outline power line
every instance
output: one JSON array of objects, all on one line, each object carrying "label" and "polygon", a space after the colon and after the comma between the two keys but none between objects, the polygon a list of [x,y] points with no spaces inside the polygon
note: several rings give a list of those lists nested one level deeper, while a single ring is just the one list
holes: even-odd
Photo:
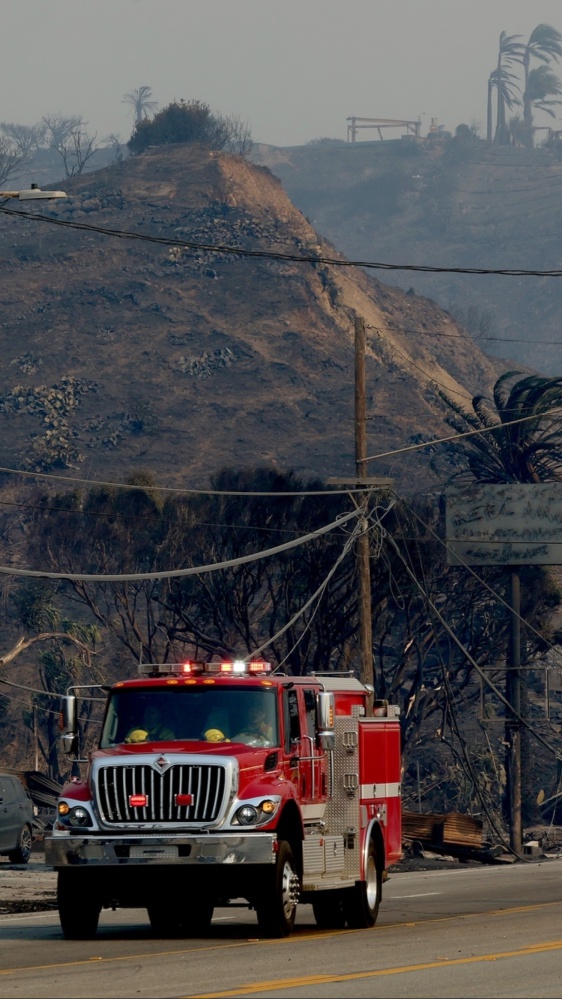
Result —
[{"label": "power line", "polygon": [[456,267],[444,267],[428,265],[398,264],[382,262],[355,260],[311,254],[294,254],[265,250],[253,250],[222,244],[212,244],[167,237],[161,237],[124,230],[120,230],[47,216],[31,212],[21,211],[0,206],[0,212],[7,214],[66,228],[96,233],[107,236],[130,240],[144,241],[167,246],[176,246],[194,250],[252,258],[263,258],[301,263],[318,264],[339,267],[373,269],[388,271],[405,271],[425,273],[441,273],[510,276],[562,277],[562,269],[543,270],[527,269]]},{"label": "power line", "polygon": [[237,490],[202,489],[187,487],[174,487],[162,485],[157,483],[143,484],[135,484],[103,480],[89,479],[52,473],[17,469],[0,466],[0,473],[10,474],[23,477],[45,479],[49,481],[58,481],[83,485],[91,489],[100,487],[133,491],[156,492],[185,495],[232,497],[266,497],[270,499],[293,497],[345,495],[352,493],[362,494],[369,490],[364,487],[358,487],[352,486],[339,489],[334,488],[313,490],[272,490],[268,491]]},{"label": "power line", "polygon": [[[188,487],[170,487],[158,483],[140,485],[115,481],[89,479],[73,476],[65,476],[52,473],[23,470],[0,466],[0,473],[83,485],[91,489],[103,487],[105,488],[147,492],[158,492],[175,494],[232,497],[266,497],[270,499],[293,497],[328,496],[360,494],[371,491],[371,487],[350,486],[343,488],[329,488],[314,490],[263,491],[199,489]],[[503,422],[493,426],[465,432],[410,445],[405,445],[387,452],[380,452],[368,457],[363,461],[371,461],[425,448],[441,443],[453,442],[472,435],[492,433],[512,425],[562,414],[562,409],[554,409],[543,413],[522,417],[512,421]]]},{"label": "power line", "polygon": [[387,535],[389,543],[404,566],[406,572],[420,591],[423,599],[427,602],[449,636],[481,678],[511,713],[549,752],[555,756],[557,760],[562,760],[562,755],[536,731],[522,715],[516,712],[513,706],[500,690],[486,674],[448,624],[435,604],[424,590],[419,581],[408,565],[394,539]]},{"label": "power line", "polygon": [[53,579],[58,581],[67,580],[78,582],[132,582],[161,579],[180,578],[217,571],[257,561],[302,545],[332,531],[360,515],[360,511],[356,509],[340,517],[328,524],[294,540],[288,541],[281,545],[244,556],[216,563],[185,568],[143,573],[113,574],[93,574],[21,569],[0,565],[0,574],[37,578]]},{"label": "power line", "polygon": [[[478,798],[492,828],[505,848],[514,852],[506,842],[496,823],[486,800],[473,766],[466,743],[461,731],[457,716],[452,689],[433,618],[428,612],[428,617],[435,647],[441,667],[446,710],[449,712],[451,723],[451,733],[456,735],[460,744],[465,763],[463,770],[469,776]],[[428,596],[428,587],[425,575],[423,559],[418,548],[418,553],[424,584],[421,592],[422,604],[425,608],[427,613],[428,605],[433,606]],[[410,567],[414,574],[411,556],[409,557]],[[444,741],[444,723],[441,736]],[[451,744],[450,749],[455,752]],[[402,557],[402,563],[406,564]],[[404,536],[402,531],[402,540]]]},{"label": "power line", "polygon": [[[392,324],[377,326],[373,324],[366,324],[366,329],[373,330],[379,333],[385,332],[396,332],[441,338],[469,340],[478,346],[479,341],[503,343],[522,343],[530,345],[538,344],[543,345],[562,346],[562,340],[552,341],[548,340],[517,338],[480,336],[476,339],[467,329],[465,333],[450,333]],[[463,326],[461,321],[452,316],[453,321],[458,325]]]},{"label": "power line", "polygon": [[[124,522],[147,523],[162,526],[182,526],[178,520],[169,519],[165,520],[156,516],[152,517],[130,516],[113,510],[109,512],[92,511],[76,508],[60,508],[43,505],[4,500],[0,499],[0,506],[9,506],[21,510],[29,510],[50,513],[66,514],[90,518],[95,518],[116,521],[120,524]],[[198,528],[202,527],[229,530],[247,530],[272,534],[289,534],[294,535],[298,534],[296,529],[256,526],[252,524],[226,523],[217,523],[205,521],[198,521],[192,526]]]},{"label": "power line", "polygon": [[549,410],[545,412],[515,419],[515,420],[502,422],[489,427],[459,433],[442,438],[433,439],[425,442],[406,446],[386,452],[366,457],[367,458],[361,460],[365,462],[375,460],[380,458],[384,458],[438,444],[453,442],[467,437],[500,431],[507,427],[527,422],[532,420],[543,419],[549,416],[562,414],[562,408]]}]

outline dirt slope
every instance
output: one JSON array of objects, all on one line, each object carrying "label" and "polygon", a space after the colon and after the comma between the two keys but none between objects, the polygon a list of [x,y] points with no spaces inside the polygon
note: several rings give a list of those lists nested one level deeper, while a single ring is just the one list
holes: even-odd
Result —
[{"label": "dirt slope", "polygon": [[[435,303],[374,281],[357,269],[176,248],[70,229],[4,214],[0,228],[0,340],[4,362],[0,374],[1,466],[58,471],[63,468],[87,478],[122,480],[140,470],[151,469],[164,484],[205,486],[211,474],[224,466],[269,463],[307,475],[351,475],[354,470],[354,315],[365,316],[369,338],[368,366],[369,453],[398,449],[423,435],[447,433],[436,391],[441,386],[460,400],[490,386],[499,371]],[[54,218],[163,237],[251,249],[338,257],[335,247],[323,242],[268,170],[239,159],[187,146],[158,149],[66,184],[70,200],[39,208]],[[416,453],[372,463],[369,474],[393,476],[406,489],[430,482],[429,457]]]}]

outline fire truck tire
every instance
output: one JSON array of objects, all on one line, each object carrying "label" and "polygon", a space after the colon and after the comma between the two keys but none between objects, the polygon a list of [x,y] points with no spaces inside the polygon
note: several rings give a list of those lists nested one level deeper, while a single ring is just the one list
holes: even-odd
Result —
[{"label": "fire truck tire", "polygon": [[292,931],[294,926],[298,896],[298,877],[292,849],[287,841],[279,839],[276,863],[272,871],[267,873],[258,897],[256,908],[257,912],[258,926],[262,934],[270,938],[280,938],[288,936]]},{"label": "fire truck tire", "polygon": [[84,879],[76,876],[76,872],[71,870],[61,870],[58,875],[57,894],[57,901],[61,928],[66,939],[78,940],[91,939],[96,935],[101,907],[101,901],[92,888],[91,879]]},{"label": "fire truck tire", "polygon": [[371,928],[376,923],[382,892],[382,864],[374,841],[371,837],[369,844],[366,867],[366,881],[357,882],[354,887],[346,891],[345,908],[348,928],[359,929]]},{"label": "fire truck tire", "polygon": [[346,922],[346,914],[344,904],[344,896],[342,891],[323,891],[318,893],[318,897],[312,901],[313,912],[317,926],[322,929],[342,929]]}]

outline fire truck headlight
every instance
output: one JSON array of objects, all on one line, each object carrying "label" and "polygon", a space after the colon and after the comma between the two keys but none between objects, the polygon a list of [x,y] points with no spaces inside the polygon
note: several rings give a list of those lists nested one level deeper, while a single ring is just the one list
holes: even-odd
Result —
[{"label": "fire truck headlight", "polygon": [[255,824],[259,816],[258,810],[252,805],[247,804],[240,807],[235,814],[235,820],[242,825],[250,825]]},{"label": "fire truck headlight", "polygon": [[68,815],[67,820],[70,825],[74,827],[87,827],[93,824],[90,814],[87,809],[82,806],[72,808]]}]

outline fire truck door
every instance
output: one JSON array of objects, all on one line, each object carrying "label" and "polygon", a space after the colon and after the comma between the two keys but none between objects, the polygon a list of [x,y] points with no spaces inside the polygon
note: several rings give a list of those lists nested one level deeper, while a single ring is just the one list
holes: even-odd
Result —
[{"label": "fire truck door", "polygon": [[319,800],[325,800],[324,754],[318,750],[316,743],[316,696],[314,690],[295,688],[286,691],[287,701],[286,705],[287,711],[291,759],[296,763],[291,772],[291,778],[296,785],[305,818],[315,818]]}]

